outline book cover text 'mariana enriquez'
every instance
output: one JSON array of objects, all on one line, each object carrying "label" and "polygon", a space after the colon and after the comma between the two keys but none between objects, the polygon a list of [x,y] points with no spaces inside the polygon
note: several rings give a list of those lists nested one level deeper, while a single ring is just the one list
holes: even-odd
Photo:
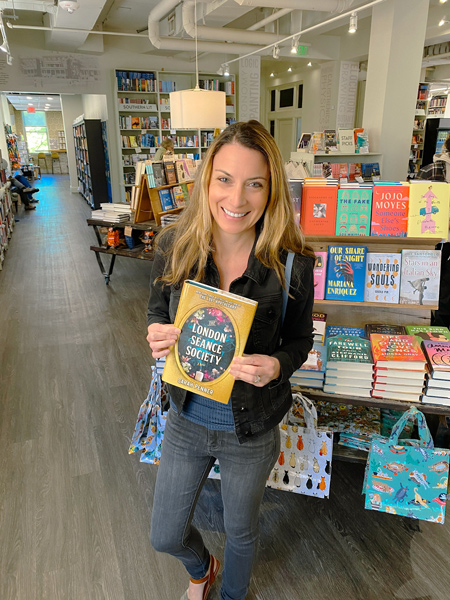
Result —
[{"label": "book cover text 'mariana enriquez'", "polygon": [[181,331],[178,341],[167,356],[162,378],[165,382],[223,403],[228,403],[235,380],[229,372],[230,364],[235,356],[242,356],[256,310],[258,302],[200,283],[188,280],[184,283],[174,323]]}]

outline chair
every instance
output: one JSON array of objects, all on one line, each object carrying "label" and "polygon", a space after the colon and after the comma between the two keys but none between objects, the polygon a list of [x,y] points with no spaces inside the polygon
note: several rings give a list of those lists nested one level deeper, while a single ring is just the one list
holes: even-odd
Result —
[{"label": "chair", "polygon": [[55,162],[57,162],[59,166],[60,172],[61,175],[62,173],[62,171],[60,158],[58,153],[57,152],[53,152],[51,153],[52,169],[52,175],[54,172],[54,168]]},{"label": "chair", "polygon": [[42,153],[38,153],[37,159],[39,168],[41,166],[39,161],[44,161],[45,171],[46,172],[48,173],[47,158],[45,153],[41,152]]}]

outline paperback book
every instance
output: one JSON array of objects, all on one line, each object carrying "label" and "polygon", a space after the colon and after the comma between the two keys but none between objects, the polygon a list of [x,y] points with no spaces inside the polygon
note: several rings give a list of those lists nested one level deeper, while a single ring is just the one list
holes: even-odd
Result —
[{"label": "paperback book", "polygon": [[326,341],[329,337],[340,336],[351,337],[349,336],[358,337],[367,337],[363,328],[352,327],[348,326],[340,326],[328,325],[326,328],[326,335],[325,337]]},{"label": "paperback book", "polygon": [[367,257],[367,265],[364,295],[364,301],[367,302],[393,303],[397,304],[399,301],[400,289],[400,283],[401,253],[384,253],[368,252]]},{"label": "paperback book", "polygon": [[379,334],[400,335],[405,335],[406,333],[405,327],[401,325],[377,324],[365,324],[365,333],[366,337],[370,338],[370,335],[375,333]]},{"label": "paperback book", "polygon": [[405,328],[407,334],[414,335],[417,337],[419,342],[424,340],[428,340],[442,342],[450,341],[450,332],[448,328],[443,326],[419,325],[406,325]]},{"label": "paperback book", "polygon": [[237,356],[242,356],[257,307],[257,302],[207,285],[187,280],[183,286],[174,324],[181,332],[177,342],[167,357],[162,379],[166,382],[222,403],[228,403],[235,380],[229,372],[231,361]]},{"label": "paperback book", "polygon": [[372,372],[373,361],[370,341],[366,339],[349,336],[335,336],[327,339],[327,370],[335,370],[340,368],[347,369],[352,369]]},{"label": "paperback book", "polygon": [[157,161],[152,163],[152,167],[155,184],[155,187],[159,187],[163,186],[167,184],[163,163]]},{"label": "paperback book", "polygon": [[323,344],[325,337],[326,323],[327,313],[314,312],[312,313],[313,325],[313,329],[314,341]]},{"label": "paperback book", "polygon": [[327,277],[325,299],[330,300],[339,300],[364,301],[365,278],[367,247],[363,246],[328,246],[327,271]]},{"label": "paperback book", "polygon": [[439,379],[450,380],[450,342],[439,342],[428,340],[423,340],[422,345],[430,372],[430,376],[434,379]]},{"label": "paperback book", "polygon": [[424,371],[426,360],[419,343],[414,335],[410,335],[370,334],[370,341],[376,368],[385,367],[389,369],[420,370]]},{"label": "paperback book", "polygon": [[324,299],[325,294],[326,272],[327,256],[327,252],[315,252],[316,257],[314,269],[314,299]]},{"label": "paperback book", "polygon": [[326,368],[327,361],[326,358],[326,349],[324,345],[319,343],[314,343],[313,347],[308,354],[308,358],[299,369],[294,372],[294,374],[301,375],[309,378],[309,373],[305,373],[305,371],[313,371],[317,373],[324,375]]},{"label": "paperback book", "polygon": [[338,191],[336,185],[304,185],[302,192],[301,223],[302,231],[307,235],[324,235],[333,236],[335,232],[336,221],[337,195]]},{"label": "paperback book", "polygon": [[400,304],[412,304],[428,306],[437,306],[439,299],[440,269],[441,259],[441,254],[439,250],[422,250],[402,249],[402,257],[400,287]]},{"label": "paperback book", "polygon": [[299,179],[289,179],[289,183],[290,191],[294,209],[294,217],[296,225],[299,226],[300,224],[301,212],[302,190],[303,184],[303,180]]},{"label": "paperback book", "polygon": [[175,164],[173,160],[164,160],[163,163],[167,184],[176,184],[177,182],[177,177],[175,169]]},{"label": "paperback book", "polygon": [[370,236],[386,236],[403,237],[407,236],[409,200],[409,185],[403,184],[399,184],[394,186],[374,185],[372,203],[371,230]]},{"label": "paperback book", "polygon": [[410,186],[409,207],[408,224],[407,233],[408,237],[422,237],[443,238],[447,239],[448,233],[450,186],[445,182],[426,181],[428,182],[412,183]]},{"label": "paperback book", "polygon": [[172,197],[171,192],[171,190],[167,188],[163,189],[158,190],[158,194],[160,198],[162,209],[164,211],[170,210],[174,208],[175,208]]},{"label": "paperback book", "polygon": [[335,234],[338,236],[368,236],[370,231],[371,210],[372,202],[372,190],[364,188],[354,188],[350,189],[339,189],[338,194],[336,224]]}]

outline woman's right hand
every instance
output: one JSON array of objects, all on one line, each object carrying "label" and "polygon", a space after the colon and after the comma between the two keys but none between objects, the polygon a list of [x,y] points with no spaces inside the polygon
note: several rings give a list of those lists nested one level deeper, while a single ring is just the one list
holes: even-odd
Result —
[{"label": "woman's right hand", "polygon": [[152,351],[153,359],[161,358],[168,355],[171,347],[175,344],[181,331],[180,329],[171,324],[164,324],[154,323],[148,326],[148,331],[147,340]]}]

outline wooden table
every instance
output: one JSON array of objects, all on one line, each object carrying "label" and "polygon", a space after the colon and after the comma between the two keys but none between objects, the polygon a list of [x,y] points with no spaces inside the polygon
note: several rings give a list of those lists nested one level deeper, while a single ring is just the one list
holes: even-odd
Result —
[{"label": "wooden table", "polygon": [[[151,229],[156,233],[160,228],[156,226],[155,221],[150,221],[138,223],[127,222],[117,223],[113,223],[106,221],[102,221],[95,219],[87,219],[87,224],[93,227],[97,238],[98,246],[90,246],[90,250],[94,251],[101,272],[105,279],[105,285],[109,284],[114,267],[116,257],[119,256],[143,260],[153,260],[154,252],[144,252],[145,244],[141,244],[132,249],[128,248],[113,248],[104,246],[98,228],[101,227],[111,227],[124,229],[126,227],[131,227],[135,229],[143,231]],[[101,255],[109,255],[111,258],[107,271],[103,263]]]}]

